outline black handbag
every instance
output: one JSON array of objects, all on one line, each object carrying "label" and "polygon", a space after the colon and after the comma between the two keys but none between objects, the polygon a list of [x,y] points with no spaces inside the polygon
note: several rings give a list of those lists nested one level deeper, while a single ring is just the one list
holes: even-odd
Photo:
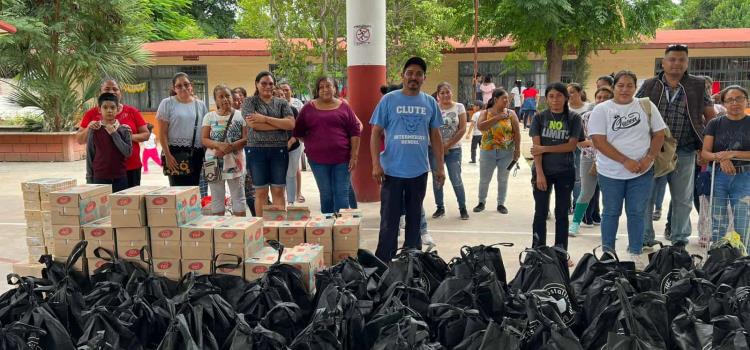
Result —
[{"label": "black handbag", "polygon": [[195,115],[194,131],[192,140],[189,147],[182,147],[170,150],[177,163],[177,170],[172,170],[167,166],[166,157],[163,153],[161,156],[161,160],[163,165],[163,172],[165,176],[178,176],[191,175],[193,171],[191,167],[195,146],[194,148],[197,131],[199,115],[197,103],[197,100],[194,101]]}]

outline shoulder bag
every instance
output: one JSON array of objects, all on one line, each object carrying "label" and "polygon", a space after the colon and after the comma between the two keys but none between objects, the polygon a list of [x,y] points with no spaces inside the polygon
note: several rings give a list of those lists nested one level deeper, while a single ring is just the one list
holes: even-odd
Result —
[{"label": "shoulder bag", "polygon": [[[675,170],[677,161],[676,149],[677,147],[677,141],[672,135],[668,127],[664,128],[665,134],[664,144],[659,152],[656,156],[654,162],[654,177],[657,178],[668,174]],[[646,97],[647,98],[639,98],[642,109],[647,113],[650,133],[653,136],[653,130],[651,126],[652,115],[650,99]]]},{"label": "shoulder bag", "polygon": [[[217,181],[221,179],[221,173],[222,169],[219,165],[220,158],[216,157],[211,160],[204,160],[202,169],[204,178],[206,182],[212,183]],[[228,134],[228,130],[231,124],[235,112],[231,113],[226,125],[224,132],[221,139],[221,142],[226,142]]]},{"label": "shoulder bag", "polygon": [[193,157],[195,146],[194,148],[197,131],[199,115],[197,100],[194,101],[195,115],[194,130],[193,137],[188,149],[182,147],[178,150],[175,150],[172,154],[177,163],[177,170],[171,170],[167,165],[165,154],[162,154],[163,173],[167,176],[179,176],[190,175],[193,171],[190,166]]}]

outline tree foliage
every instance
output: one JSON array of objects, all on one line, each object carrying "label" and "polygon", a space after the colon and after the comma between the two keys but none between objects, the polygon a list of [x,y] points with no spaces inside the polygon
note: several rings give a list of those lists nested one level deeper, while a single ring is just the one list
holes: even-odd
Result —
[{"label": "tree foliage", "polygon": [[235,30],[236,20],[235,15],[239,8],[237,0],[193,0],[190,9],[190,13],[205,34],[212,37],[225,38],[231,38],[235,36]]},{"label": "tree foliage", "polygon": [[192,0],[135,0],[141,10],[144,18],[143,25],[147,41],[180,40],[198,38],[206,37],[206,35],[190,12],[192,4]]},{"label": "tree foliage", "polygon": [[745,28],[750,27],[750,1],[744,0],[684,0],[678,5],[676,5],[676,17],[668,26],[677,29],[698,29],[721,28]]},{"label": "tree foliage", "polygon": [[270,12],[270,7],[269,0],[239,0],[238,4],[239,10],[239,17],[235,29],[238,36],[245,38],[271,38],[273,35],[273,27]]},{"label": "tree foliage", "polygon": [[13,35],[0,36],[0,72],[4,76],[12,75],[16,78],[12,84],[17,92],[10,97],[22,106],[32,106],[41,109],[44,115],[44,129],[48,131],[59,131],[71,129],[77,116],[81,114],[85,102],[96,95],[103,76],[126,80],[130,78],[135,66],[149,64],[148,55],[141,48],[144,35],[141,25],[143,18],[135,2],[128,0],[112,0],[103,2],[96,0],[53,0],[42,3],[18,0],[3,3],[0,16],[15,25],[19,31]]},{"label": "tree foliage", "polygon": [[[572,51],[586,56],[600,48],[617,48],[626,43],[638,42],[642,36],[653,36],[661,23],[667,8],[670,4],[670,0],[642,0],[638,1],[622,0],[482,0],[479,9],[480,36],[498,39],[509,37],[514,41],[514,49],[523,52],[535,53],[546,56],[548,81],[560,81],[563,55]],[[465,34],[473,31],[473,4],[459,0],[445,0],[459,10],[453,18]]]}]

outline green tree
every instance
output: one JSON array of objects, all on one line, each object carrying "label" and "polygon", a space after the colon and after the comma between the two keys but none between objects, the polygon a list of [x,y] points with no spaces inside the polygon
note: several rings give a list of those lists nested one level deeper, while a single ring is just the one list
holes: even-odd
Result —
[{"label": "green tree", "polygon": [[238,4],[239,10],[239,17],[235,29],[238,36],[245,38],[271,38],[273,35],[273,27],[270,12],[270,7],[269,0],[239,0]]},{"label": "green tree", "polygon": [[386,9],[387,41],[386,45],[387,63],[387,76],[389,82],[400,82],[400,75],[403,64],[409,57],[419,56],[425,59],[433,71],[441,65],[443,51],[450,49],[450,45],[446,42],[445,38],[459,36],[460,32],[454,31],[451,19],[454,14],[454,10],[437,0],[387,0]]},{"label": "green tree", "polygon": [[221,38],[231,38],[235,36],[235,31],[236,19],[235,14],[239,8],[237,0],[192,0],[190,11],[192,16],[206,35]]},{"label": "green tree", "polygon": [[[479,9],[480,36],[497,39],[508,37],[514,41],[514,50],[539,54],[546,57],[548,81],[559,81],[561,77],[563,55],[567,52],[573,51],[585,57],[601,48],[617,48],[627,43],[638,42],[643,35],[652,36],[661,23],[665,12],[671,0],[524,0],[482,0]],[[460,0],[445,0],[447,4],[454,6],[459,10],[454,19],[466,34],[473,30],[473,17],[474,13],[472,5]],[[584,75],[585,71],[582,67],[578,75]]]},{"label": "green tree", "polygon": [[138,5],[142,10],[142,16],[145,16],[143,23],[148,41],[179,40],[198,38],[207,36],[190,13],[192,0],[137,0]]},{"label": "green tree", "polygon": [[677,6],[676,17],[669,25],[676,29],[699,29],[722,28],[741,28],[750,27],[750,2],[746,0],[684,0]]},{"label": "green tree", "polygon": [[22,106],[33,106],[42,110],[44,117],[44,131],[60,131],[73,129],[74,122],[84,109],[84,103],[96,95],[102,76],[126,80],[130,78],[135,66],[149,64],[149,55],[141,49],[144,34],[141,25],[143,18],[135,2],[128,0],[53,0],[43,3],[15,0],[3,4],[0,16],[16,25],[18,32],[14,35],[0,36],[0,75],[16,77],[12,84],[17,92],[10,97]]}]

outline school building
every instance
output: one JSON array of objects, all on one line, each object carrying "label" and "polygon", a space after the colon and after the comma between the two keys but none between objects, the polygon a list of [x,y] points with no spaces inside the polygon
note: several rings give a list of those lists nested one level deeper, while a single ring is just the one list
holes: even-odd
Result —
[{"label": "school building", "polygon": [[[132,105],[144,112],[155,112],[160,101],[169,95],[172,74],[180,71],[188,73],[194,84],[195,93],[214,107],[211,91],[215,85],[225,84],[231,87],[243,86],[252,94],[254,77],[260,70],[273,70],[274,64],[267,41],[263,39],[197,39],[193,40],[156,42],[145,44],[145,49],[153,53],[154,62],[152,67],[139,67],[136,72],[136,83],[124,85],[124,102]],[[750,89],[750,28],[737,29],[673,30],[657,31],[656,36],[618,50],[602,49],[590,56],[590,79],[585,85],[588,92],[594,92],[596,77],[624,69],[634,70],[640,80],[651,77],[660,70],[660,60],[667,45],[677,43],[688,45],[690,52],[690,74],[711,76],[722,87],[733,84],[738,84]],[[480,41],[478,49],[478,70],[480,74],[493,74],[495,85],[509,87],[517,78],[524,81],[533,80],[539,90],[543,90],[547,83],[543,57],[529,56],[530,69],[522,72],[504,68],[503,58],[512,51],[512,42],[508,40],[496,41]],[[473,44],[451,41],[452,49],[445,52],[440,67],[429,67],[428,78],[423,89],[431,94],[438,82],[447,81],[454,86],[454,94],[459,102],[466,103],[473,99],[475,89],[472,85],[473,67]],[[564,59],[562,78],[563,82],[570,82],[574,66],[574,55],[566,55]]]}]

